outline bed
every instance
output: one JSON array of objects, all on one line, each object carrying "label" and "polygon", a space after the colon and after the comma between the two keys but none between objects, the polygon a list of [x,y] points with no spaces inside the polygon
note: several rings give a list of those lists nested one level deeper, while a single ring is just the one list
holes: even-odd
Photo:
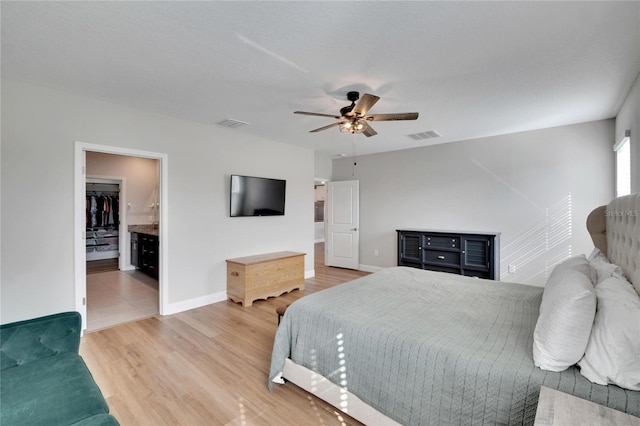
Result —
[{"label": "bed", "polygon": [[[283,377],[332,404],[365,424],[443,425],[448,424],[533,424],[540,389],[542,385],[640,417],[640,392],[613,385],[596,384],[584,377],[574,364],[560,372],[539,368],[532,352],[538,338],[539,319],[545,288],[486,280],[402,267],[383,270],[362,278],[301,298],[288,308],[277,331],[272,356],[269,386],[281,382]],[[596,247],[603,251],[612,263],[619,266],[640,295],[640,193],[615,199],[607,206],[599,207],[589,216],[588,225]],[[587,319],[587,340],[594,319]]]}]

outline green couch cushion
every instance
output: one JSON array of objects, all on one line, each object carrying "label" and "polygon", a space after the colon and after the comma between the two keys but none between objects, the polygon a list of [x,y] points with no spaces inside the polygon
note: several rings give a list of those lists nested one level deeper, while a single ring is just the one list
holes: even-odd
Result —
[{"label": "green couch cushion", "polygon": [[0,426],[20,425],[59,425],[76,423],[95,415],[108,413],[108,407],[99,389],[81,357],[72,353],[61,353],[61,354],[33,361],[23,365],[2,370],[0,397]]},{"label": "green couch cushion", "polygon": [[66,312],[8,324],[0,325],[0,369],[4,369],[26,364],[34,360],[55,355],[66,352],[78,353],[81,329],[81,315],[77,312]]}]

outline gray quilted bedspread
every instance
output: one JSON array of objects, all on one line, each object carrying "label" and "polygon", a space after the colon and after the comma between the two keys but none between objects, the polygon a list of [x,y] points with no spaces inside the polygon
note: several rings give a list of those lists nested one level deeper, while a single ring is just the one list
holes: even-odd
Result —
[{"label": "gray quilted bedspread", "polygon": [[351,392],[387,416],[405,425],[496,424],[533,424],[540,387],[544,385],[640,417],[640,392],[627,391],[618,387],[591,384],[574,367],[560,373],[542,371],[532,363],[532,340],[543,288],[484,280],[398,266],[301,298],[288,308],[276,335],[271,363],[270,380],[281,372],[286,358],[317,372]]}]

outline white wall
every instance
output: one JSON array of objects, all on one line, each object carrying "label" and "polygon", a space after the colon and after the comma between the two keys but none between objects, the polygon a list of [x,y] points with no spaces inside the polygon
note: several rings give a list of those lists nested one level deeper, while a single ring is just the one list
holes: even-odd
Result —
[{"label": "white wall", "polygon": [[[333,180],[359,179],[360,183],[360,263],[366,267],[389,267],[397,264],[397,229],[408,228],[448,229],[501,232],[501,280],[544,285],[547,273],[560,258],[573,254],[589,253],[593,247],[585,226],[586,216],[594,208],[613,199],[613,119],[596,122],[432,146],[421,148],[357,157],[356,178],[352,177],[353,159],[349,158],[334,160]],[[516,266],[516,274],[507,274],[505,270],[510,263]],[[374,250],[379,250],[379,257],[374,256]]]},{"label": "white wall", "polygon": [[[305,268],[308,274],[313,272],[313,211],[314,155],[312,151],[246,135],[242,130],[203,125],[122,106],[101,100],[2,79],[2,138],[1,171],[2,193],[1,212],[2,238],[0,322],[4,323],[75,308],[74,281],[74,200],[73,195],[74,141],[164,153],[168,154],[168,242],[168,303],[182,305],[226,290],[226,258],[283,250],[306,252]],[[287,179],[287,204],[285,217],[229,218],[229,177],[232,173]]]},{"label": "white wall", "polygon": [[158,160],[145,158],[94,152],[89,151],[86,155],[86,171],[87,177],[120,177],[126,179],[127,205],[121,207],[129,225],[138,224],[150,224],[158,217],[156,209],[152,207],[159,184]]},{"label": "white wall", "polygon": [[621,140],[626,130],[631,130],[631,136],[630,140],[631,146],[631,193],[640,192],[640,75],[639,73],[616,118],[615,127],[615,141]]},{"label": "white wall", "polygon": [[330,155],[318,152],[314,152],[314,163],[315,177],[318,179],[327,179],[331,178],[332,174],[332,164],[333,166],[332,157]]}]

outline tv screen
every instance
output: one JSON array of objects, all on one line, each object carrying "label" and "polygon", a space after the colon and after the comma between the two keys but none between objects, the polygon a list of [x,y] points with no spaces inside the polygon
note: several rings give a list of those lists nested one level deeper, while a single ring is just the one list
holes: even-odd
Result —
[{"label": "tv screen", "polygon": [[230,188],[230,216],[235,217],[258,216],[273,216],[284,215],[285,207],[286,180],[236,175],[231,175]]}]

